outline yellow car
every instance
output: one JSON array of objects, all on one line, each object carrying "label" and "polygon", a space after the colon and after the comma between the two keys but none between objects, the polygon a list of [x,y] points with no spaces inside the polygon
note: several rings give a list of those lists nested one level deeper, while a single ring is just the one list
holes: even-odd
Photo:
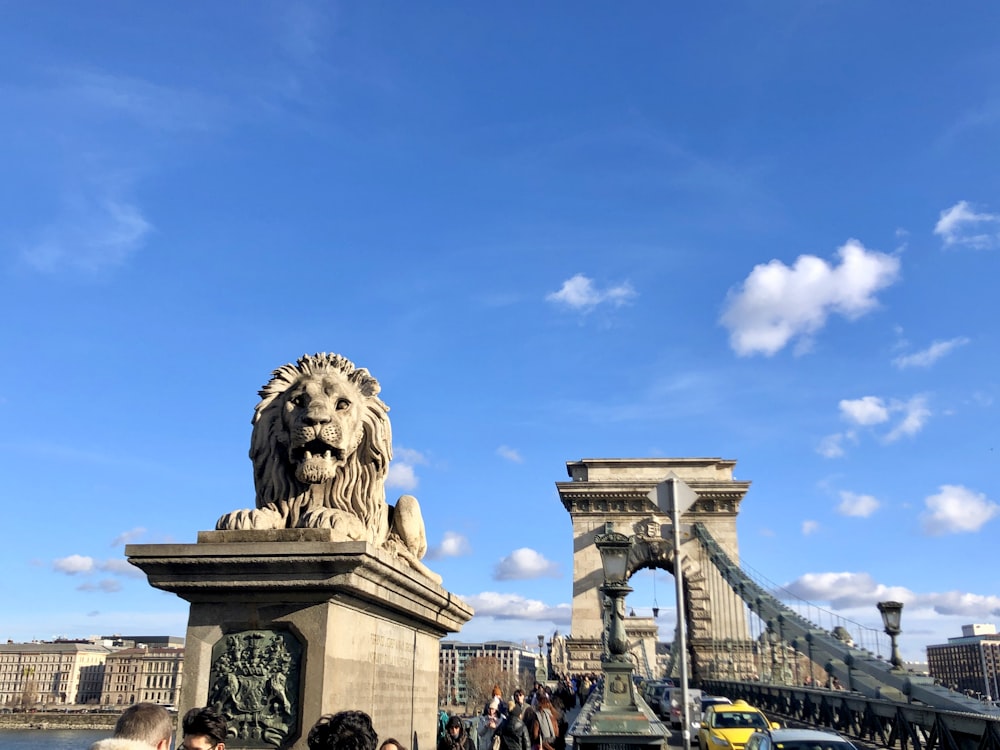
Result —
[{"label": "yellow car", "polygon": [[698,742],[700,750],[743,750],[750,737],[754,732],[781,727],[776,723],[769,722],[763,713],[741,699],[731,704],[719,704],[710,706],[705,712],[698,733]]}]

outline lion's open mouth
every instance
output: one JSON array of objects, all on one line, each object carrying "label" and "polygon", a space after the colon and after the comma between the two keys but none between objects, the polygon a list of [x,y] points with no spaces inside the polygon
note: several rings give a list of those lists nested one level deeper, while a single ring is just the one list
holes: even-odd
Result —
[{"label": "lion's open mouth", "polygon": [[315,458],[322,458],[326,460],[340,462],[343,458],[343,452],[341,449],[331,446],[322,440],[315,439],[300,446],[294,447],[290,452],[290,457],[293,462],[297,464],[313,460]]}]

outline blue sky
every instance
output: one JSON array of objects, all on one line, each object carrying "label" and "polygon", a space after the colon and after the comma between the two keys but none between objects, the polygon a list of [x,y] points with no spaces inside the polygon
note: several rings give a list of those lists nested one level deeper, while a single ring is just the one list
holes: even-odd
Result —
[{"label": "blue sky", "polygon": [[[337,351],[373,372],[392,411],[395,453],[390,492],[420,498],[436,559],[428,563],[480,612],[458,637],[526,639],[569,627],[571,527],[553,484],[566,478],[565,462],[587,457],[716,456],[738,460],[736,477],[753,481],[739,520],[742,559],[769,579],[844,615],[876,626],[876,600],[904,600],[902,649],[908,659],[973,622],[1000,623],[995,547],[1000,536],[997,292],[1000,269],[1000,42],[1000,8],[980,3],[796,2],[743,4],[519,4],[224,2],[177,7],[112,3],[7,3],[0,26],[0,260],[3,277],[0,469],[6,509],[2,550],[0,638],[24,639],[134,631],[183,634],[184,603],[150,588],[123,563],[124,543],[191,542],[221,514],[254,501],[248,450],[252,407],[271,370],[308,352]],[[654,583],[666,638],[672,626],[672,580],[664,573]],[[628,604],[647,614],[655,596],[652,575],[641,575]]]}]

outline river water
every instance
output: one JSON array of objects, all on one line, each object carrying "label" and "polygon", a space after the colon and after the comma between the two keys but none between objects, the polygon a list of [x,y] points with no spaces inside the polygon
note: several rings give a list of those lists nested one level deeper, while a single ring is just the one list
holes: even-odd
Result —
[{"label": "river water", "polygon": [[88,750],[91,744],[112,734],[111,730],[0,730],[0,750]]}]

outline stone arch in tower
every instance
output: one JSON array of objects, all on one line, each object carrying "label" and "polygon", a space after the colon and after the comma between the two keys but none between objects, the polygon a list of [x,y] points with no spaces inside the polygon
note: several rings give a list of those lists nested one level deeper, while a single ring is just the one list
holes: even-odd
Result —
[{"label": "stone arch in tower", "polygon": [[[681,554],[684,588],[683,614],[687,627],[691,675],[694,680],[709,671],[709,662],[725,640],[747,640],[748,630],[744,607],[692,535],[685,533],[685,527],[696,522],[704,524],[735,562],[739,560],[736,517],[750,483],[732,478],[735,461],[717,458],[660,458],[652,459],[587,459],[566,463],[570,481],[556,483],[562,503],[570,515],[573,527],[573,597],[571,630],[566,642],[569,673],[600,672],[604,625],[603,566],[593,538],[611,529],[633,537],[628,562],[628,576],[644,568],[660,569],[675,575],[677,556],[673,546],[670,520],[648,496],[655,486],[674,473],[695,491],[699,498],[681,518]],[[656,633],[647,618],[626,618],[626,631]],[[644,645],[646,655],[657,650]],[[637,654],[637,662],[642,666],[643,655]],[[643,640],[630,638],[630,644]]]}]

